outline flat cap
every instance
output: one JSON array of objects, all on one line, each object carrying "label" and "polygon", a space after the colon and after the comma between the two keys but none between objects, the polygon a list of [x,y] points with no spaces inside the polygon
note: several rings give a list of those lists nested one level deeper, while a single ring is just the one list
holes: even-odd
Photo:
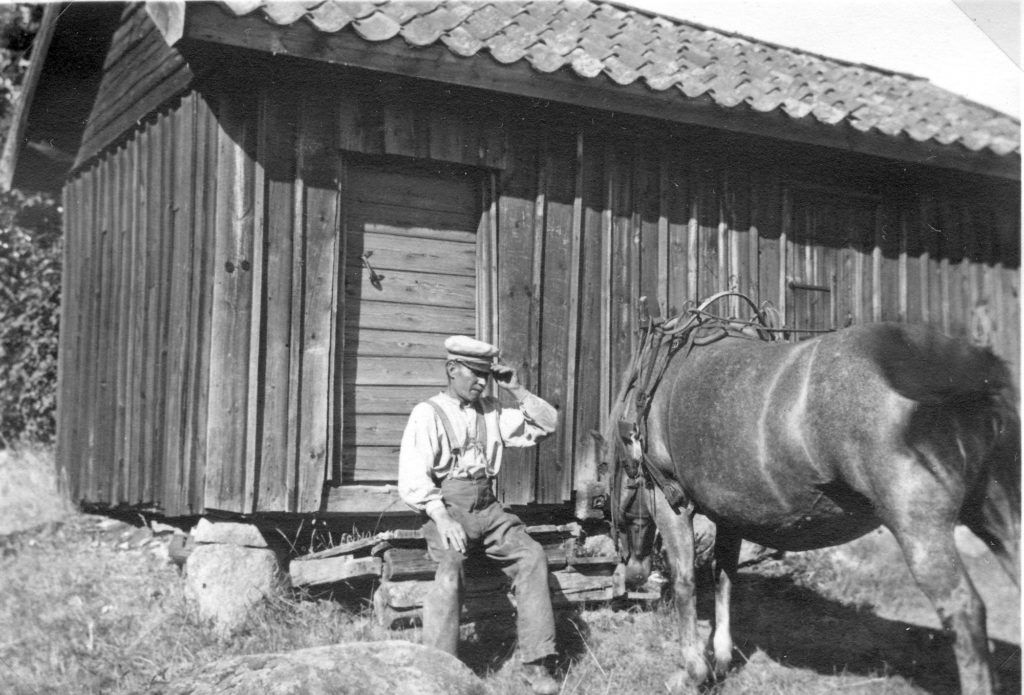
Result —
[{"label": "flat cap", "polygon": [[448,354],[446,359],[457,361],[473,369],[485,371],[489,371],[494,364],[494,360],[499,354],[499,349],[488,343],[463,335],[454,335],[445,340],[444,346]]}]

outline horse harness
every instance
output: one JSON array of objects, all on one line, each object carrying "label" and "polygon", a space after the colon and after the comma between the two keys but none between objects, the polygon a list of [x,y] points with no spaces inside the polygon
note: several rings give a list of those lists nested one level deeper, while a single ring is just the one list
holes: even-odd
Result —
[{"label": "horse harness", "polygon": [[[759,308],[751,299],[738,292],[727,291],[716,294],[698,306],[690,306],[668,321],[660,317],[656,304],[641,296],[640,339],[634,351],[616,402],[616,408],[622,408],[618,417],[611,493],[609,497],[613,536],[618,546],[618,527],[625,521],[634,524],[649,523],[651,506],[648,500],[638,496],[643,488],[653,493],[652,483],[661,489],[670,505],[677,508],[687,506],[687,496],[680,484],[667,476],[652,462],[647,453],[648,421],[652,399],[671,361],[679,354],[688,355],[694,348],[711,344],[728,337],[767,341],[781,340],[783,329],[775,326],[779,323],[777,311],[767,301]],[[748,320],[721,317],[709,312],[708,307],[718,300],[731,296],[740,297],[753,311],[753,317]],[[629,496],[623,500],[617,493],[624,473]],[[639,513],[631,513],[631,508],[637,501],[641,507]]]}]

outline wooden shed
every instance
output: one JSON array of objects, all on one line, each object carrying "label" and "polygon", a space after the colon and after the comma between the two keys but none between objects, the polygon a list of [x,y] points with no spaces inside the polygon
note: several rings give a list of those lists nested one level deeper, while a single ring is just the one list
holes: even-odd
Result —
[{"label": "wooden shed", "polygon": [[921,78],[841,61],[603,2],[379,2],[236,0],[218,3],[49,4],[33,58],[23,108],[4,160],[7,183],[63,189],[67,241],[61,326],[58,460],[76,501],[155,509],[171,516],[212,512],[378,515],[406,513],[395,491],[398,441],[412,405],[443,387],[442,340],[464,332],[497,343],[528,386],[561,409],[560,431],[536,449],[508,456],[498,486],[503,503],[530,511],[566,510],[599,475],[579,462],[608,407],[631,349],[637,297],[655,297],[666,315],[720,290],[735,289],[775,306],[791,327],[829,328],[870,321],[926,322],[992,347],[1019,371],[1020,121],[947,92]]}]

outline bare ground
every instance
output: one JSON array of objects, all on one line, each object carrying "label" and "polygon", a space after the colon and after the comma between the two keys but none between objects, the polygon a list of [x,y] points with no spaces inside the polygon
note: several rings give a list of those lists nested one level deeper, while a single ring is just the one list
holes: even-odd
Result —
[{"label": "bare ground", "polygon": [[[388,631],[374,624],[367,612],[346,604],[292,596],[261,608],[236,638],[216,639],[198,622],[183,599],[180,572],[167,558],[168,533],[155,535],[136,519],[120,522],[70,511],[55,494],[51,459],[46,452],[20,452],[13,458],[0,451],[0,689],[6,693],[140,693],[222,656],[283,650],[350,640],[419,639],[418,630]],[[839,548],[764,560],[743,569],[734,600],[735,665],[724,680],[704,688],[709,695],[768,694],[833,695],[837,692],[939,695],[956,692],[956,670],[948,638],[939,631],[937,617],[911,580],[892,538],[884,531]],[[658,693],[676,667],[677,630],[672,607],[668,605],[602,607],[559,616],[563,693]],[[967,534],[957,539],[965,562],[988,607],[991,644],[1001,694],[1021,693],[1020,596],[980,544]],[[462,656],[501,695],[519,695],[528,692],[514,674],[514,640],[509,617],[465,627]],[[700,608],[706,631],[711,609],[710,593],[704,590]]]}]

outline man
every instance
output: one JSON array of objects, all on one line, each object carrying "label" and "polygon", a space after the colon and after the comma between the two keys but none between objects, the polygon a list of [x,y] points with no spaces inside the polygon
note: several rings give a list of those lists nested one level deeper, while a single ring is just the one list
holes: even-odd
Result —
[{"label": "man", "polygon": [[[453,336],[445,340],[447,389],[413,408],[402,439],[399,460],[399,494],[407,504],[429,517],[423,528],[429,552],[438,565],[433,586],[425,601],[423,619],[423,642],[456,655],[464,583],[463,564],[469,549],[480,549],[500,563],[504,572],[512,578],[518,610],[517,625],[524,675],[535,693],[558,693],[559,687],[548,671],[547,662],[555,652],[553,611],[550,598],[546,557],[542,547],[527,534],[521,519],[503,510],[493,494],[493,480],[499,471],[504,446],[529,447],[555,430],[558,411],[520,385],[515,369],[495,362],[499,351],[492,345],[464,336]],[[492,374],[497,384],[515,399],[517,407],[504,409],[497,400],[483,394]]]}]

